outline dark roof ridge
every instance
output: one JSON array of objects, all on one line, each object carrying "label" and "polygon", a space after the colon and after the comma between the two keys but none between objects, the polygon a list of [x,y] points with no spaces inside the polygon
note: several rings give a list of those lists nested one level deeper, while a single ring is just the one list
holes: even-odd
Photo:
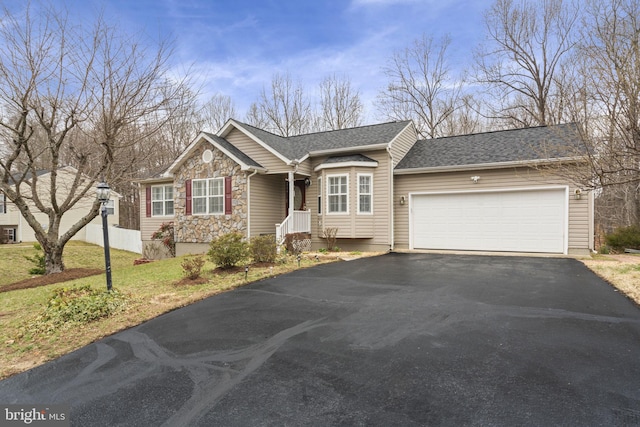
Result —
[{"label": "dark roof ridge", "polygon": [[480,132],[475,132],[466,134],[450,135],[435,138],[421,139],[417,142],[426,141],[432,141],[471,136],[478,135],[482,135],[498,133],[507,132],[527,130],[532,129],[547,128],[551,128],[561,126],[567,126],[572,125],[577,126],[577,122],[569,122],[565,123],[561,123],[549,125],[528,126],[526,127],[495,130]]},{"label": "dark roof ridge", "polygon": [[396,123],[407,123],[407,124],[411,122],[411,120],[396,120],[387,122],[371,124],[352,127],[340,129],[334,129],[323,131],[318,131],[301,134],[283,138],[293,138],[305,136],[310,135],[327,134],[331,133],[352,130],[356,130],[366,128],[381,126]]}]

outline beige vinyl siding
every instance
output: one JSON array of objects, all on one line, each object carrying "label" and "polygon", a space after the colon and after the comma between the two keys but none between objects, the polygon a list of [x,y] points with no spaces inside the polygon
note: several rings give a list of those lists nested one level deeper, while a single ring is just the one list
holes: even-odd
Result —
[{"label": "beige vinyl siding", "polygon": [[[141,238],[142,242],[151,240],[152,234],[157,231],[163,223],[175,221],[175,216],[149,217],[146,216],[146,188],[151,186],[160,185],[171,185],[173,181],[168,181],[166,182],[162,182],[150,184],[142,184],[140,187],[140,224]],[[174,206],[175,204],[176,193],[174,190]]]},{"label": "beige vinyl siding", "polygon": [[392,142],[390,145],[390,151],[393,157],[394,168],[398,164],[416,142],[417,136],[415,129],[413,125],[408,125]]},{"label": "beige vinyl siding", "polygon": [[285,191],[285,181],[283,175],[262,175],[258,174],[250,177],[250,231],[251,237],[263,234],[275,234],[275,224],[282,222],[285,217],[286,200]]},{"label": "beige vinyl siding", "polygon": [[[576,187],[559,177],[553,176],[534,169],[526,168],[512,169],[503,169],[456,172],[429,173],[412,175],[396,175],[394,179],[394,201],[395,219],[394,223],[395,249],[407,249],[409,245],[409,194],[424,192],[467,191],[493,190],[542,187],[548,186],[569,185],[569,201],[568,248],[570,253],[589,250],[592,245],[591,231],[589,226],[590,220],[590,207],[591,199],[584,191],[581,200],[575,200],[573,195]],[[401,196],[405,196],[407,201],[406,205],[400,205],[399,201]],[[480,176],[478,183],[474,184],[470,178],[475,175]]]},{"label": "beige vinyl siding", "polygon": [[[323,246],[326,242],[320,238],[323,228],[338,228],[338,239],[357,239],[359,247],[380,250],[389,249],[390,242],[389,165],[389,157],[387,151],[382,150],[374,152],[366,152],[367,156],[379,162],[376,168],[356,166],[324,169],[315,173],[311,179],[312,184],[307,193],[307,204],[312,214],[312,237],[314,245]],[[349,187],[348,198],[348,214],[327,214],[327,176],[347,174]],[[372,183],[373,189],[372,204],[373,214],[358,214],[357,207],[358,174],[372,174]],[[318,177],[322,177],[322,215],[317,215],[318,209],[317,202],[318,198]],[[323,162],[327,157],[313,159],[314,167]],[[356,242],[339,241],[338,245],[343,248]]]},{"label": "beige vinyl siding", "polygon": [[269,173],[276,173],[287,172],[292,169],[284,163],[284,162],[241,131],[237,129],[232,129],[226,137],[226,140],[236,147],[262,166],[267,169]]}]

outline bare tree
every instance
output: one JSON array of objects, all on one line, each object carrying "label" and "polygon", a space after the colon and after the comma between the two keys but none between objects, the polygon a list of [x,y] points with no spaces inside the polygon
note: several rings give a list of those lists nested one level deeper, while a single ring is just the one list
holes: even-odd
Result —
[{"label": "bare tree", "polygon": [[228,119],[236,117],[236,109],[232,100],[229,96],[220,94],[214,94],[204,105],[202,109],[202,114],[206,128],[205,130],[212,132],[217,132],[226,123]]},{"label": "bare tree", "polygon": [[621,219],[620,225],[638,224],[640,220],[640,147],[640,0],[612,0],[608,2],[589,1],[583,28],[583,40],[579,47],[580,56],[584,58],[583,69],[584,83],[590,92],[592,117],[588,124],[591,182],[592,186],[603,188],[602,196],[614,200],[623,200],[624,202],[614,204],[615,215]]},{"label": "bare tree", "polygon": [[294,83],[290,74],[274,74],[269,92],[263,87],[259,101],[252,106],[247,116],[249,124],[259,127],[278,135],[287,137],[302,134],[310,130],[312,122],[312,115],[310,103],[304,94],[304,89],[300,83]]},{"label": "bare tree", "polygon": [[[0,160],[0,189],[16,206],[34,232],[45,253],[47,274],[64,270],[62,254],[67,241],[98,214],[99,204],[95,200],[90,210],[66,231],[60,228],[62,218],[82,200],[93,195],[96,180],[106,179],[115,189],[129,180],[128,174],[150,150],[139,148],[168,121],[172,114],[171,103],[182,91],[182,84],[165,78],[166,62],[170,52],[164,44],[151,51],[120,29],[108,25],[101,15],[87,26],[71,23],[66,14],[52,6],[37,9],[27,6],[25,14],[14,14],[4,8],[0,30],[0,125],[6,154]],[[71,182],[58,176],[63,166],[73,166],[77,171]],[[47,215],[48,223],[43,226],[34,216],[38,211]],[[45,181],[39,179],[41,169],[45,169],[50,177]]]},{"label": "bare tree", "polygon": [[388,65],[383,69],[389,80],[387,88],[379,93],[377,100],[377,106],[380,113],[385,119],[396,120],[403,120],[412,119],[420,133],[426,137],[433,138],[446,135],[443,125],[454,113],[459,106],[462,85],[462,81],[454,79],[451,75],[451,70],[447,60],[447,50],[451,41],[448,35],[437,41],[424,35],[421,39],[416,40],[413,45],[401,51],[395,52]]},{"label": "bare tree", "polygon": [[509,125],[522,126],[554,124],[561,121],[563,100],[558,98],[563,94],[558,90],[557,81],[561,63],[574,46],[573,31],[579,16],[578,6],[562,0],[531,1],[497,0],[484,16],[489,42],[480,48],[476,55],[476,79],[487,86],[492,99],[490,105],[494,106],[489,113],[489,117],[506,121]]},{"label": "bare tree", "polygon": [[323,130],[336,130],[359,126],[362,124],[364,107],[360,99],[359,91],[353,89],[349,77],[339,77],[335,75],[324,78],[320,85],[320,125]]}]

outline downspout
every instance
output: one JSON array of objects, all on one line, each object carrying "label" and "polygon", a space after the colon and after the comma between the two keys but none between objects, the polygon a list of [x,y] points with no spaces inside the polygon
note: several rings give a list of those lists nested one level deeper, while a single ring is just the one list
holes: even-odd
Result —
[{"label": "downspout", "polygon": [[[250,187],[251,177],[258,173],[257,169],[254,169],[253,173],[247,176],[247,240],[251,239],[250,231],[251,217],[251,204],[250,202],[251,198],[251,194]],[[251,167],[246,170],[251,171]]]},{"label": "downspout", "polygon": [[390,214],[390,223],[389,227],[390,233],[390,251],[394,251],[394,243],[395,239],[394,234],[394,223],[395,219],[394,212],[394,176],[393,177],[394,162],[393,155],[391,151],[390,146],[387,146],[386,151],[388,152],[390,161],[389,171],[390,177],[389,175]]}]

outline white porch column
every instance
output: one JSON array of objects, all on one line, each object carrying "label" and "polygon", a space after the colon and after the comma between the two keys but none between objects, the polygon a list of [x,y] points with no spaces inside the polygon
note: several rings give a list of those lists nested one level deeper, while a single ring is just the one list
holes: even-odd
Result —
[{"label": "white porch column", "polygon": [[288,211],[288,215],[292,215],[294,210],[294,198],[295,194],[294,189],[295,191],[294,176],[294,171],[289,171],[288,174],[288,179],[289,197],[289,201],[288,205],[289,207]]}]

